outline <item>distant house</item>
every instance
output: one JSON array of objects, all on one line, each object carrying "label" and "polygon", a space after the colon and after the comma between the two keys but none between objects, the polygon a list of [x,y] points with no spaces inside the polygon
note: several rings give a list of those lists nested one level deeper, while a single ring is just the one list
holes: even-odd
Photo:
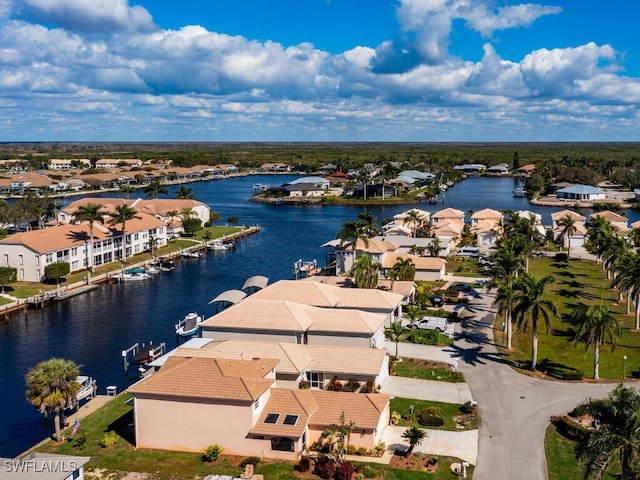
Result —
[{"label": "distant house", "polygon": [[611,211],[602,211],[591,214],[590,218],[603,218],[607,220],[617,232],[623,234],[627,234],[629,230],[628,219],[627,217],[616,213]]},{"label": "distant house", "polygon": [[414,279],[418,281],[437,281],[442,280],[446,272],[446,260],[438,257],[422,257],[405,253],[387,253],[384,257],[381,266],[380,275],[385,276],[398,260],[410,260],[413,264],[415,268],[415,275]]},{"label": "distant house", "polygon": [[[393,216],[393,221],[383,226],[383,230],[386,235],[413,235],[415,230],[417,230],[421,225],[430,221],[431,212],[429,212],[415,208],[397,214]],[[413,219],[414,214],[417,218],[417,220]]]},{"label": "distant house", "polygon": [[461,165],[453,166],[454,170],[459,170],[465,173],[476,174],[483,173],[486,169],[486,165],[482,164],[465,164]]},{"label": "distant house", "polygon": [[498,165],[492,166],[486,169],[485,173],[489,175],[506,175],[509,173],[509,169],[507,164],[500,164]]},{"label": "distant house", "polygon": [[256,358],[238,360],[201,357],[180,357],[174,356],[157,372],[128,388],[134,398],[135,434],[137,448],[202,452],[211,444],[223,445],[227,454],[295,460],[328,429],[340,424],[340,417],[356,426],[350,436],[350,445],[371,451],[381,440],[382,433],[389,420],[389,397],[382,394],[360,394],[330,391],[275,388],[275,369],[280,361],[276,359]]},{"label": "distant house", "polygon": [[464,227],[464,212],[451,208],[447,208],[431,214],[432,228],[432,235],[437,238],[447,241],[455,245],[461,238]]},{"label": "distant house", "polygon": [[516,212],[515,213],[521,218],[527,219],[532,222],[533,228],[544,238],[546,234],[546,229],[542,222],[542,217],[540,214],[527,210],[521,210]]},{"label": "distant house", "polygon": [[365,197],[365,187],[366,189],[366,198],[386,197],[397,196],[397,188],[391,185],[379,183],[374,184],[359,185],[354,189],[352,197],[361,198]]},{"label": "distant house", "polygon": [[128,167],[142,167],[143,163],[142,159],[110,159],[106,158],[104,159],[100,159],[96,161],[96,168],[100,168],[104,169],[109,168],[116,168],[121,165],[125,165]]},{"label": "distant house", "polygon": [[516,173],[520,175],[529,176],[533,173],[535,169],[535,165],[533,164],[528,164],[517,168]]},{"label": "distant house", "polygon": [[503,219],[504,215],[500,212],[492,209],[486,208],[473,213],[471,217],[471,225],[470,229],[473,234],[477,236],[478,243],[479,245],[490,246],[494,245],[501,236],[503,232]]},{"label": "distant house", "polygon": [[368,239],[367,243],[360,238],[355,245],[347,245],[341,246],[339,240],[334,240],[324,245],[331,245],[335,247],[334,252],[336,259],[336,273],[339,275],[349,272],[353,266],[358,256],[364,253],[368,254],[374,262],[379,262],[385,252],[394,252],[398,246],[393,243],[392,237],[387,237],[386,241],[374,239]]},{"label": "distant house", "polygon": [[51,159],[48,164],[48,168],[52,170],[70,170],[79,166],[82,168],[89,168],[91,165],[89,159]]},{"label": "distant house", "polygon": [[[585,245],[585,242],[587,230],[585,223],[586,218],[579,214],[570,210],[564,210],[552,213],[552,230],[554,234],[554,239],[562,242],[565,247],[572,246],[576,246],[580,247]],[[572,219],[574,222],[575,232],[569,236],[565,236],[563,233],[563,226],[561,225],[563,221],[567,217]]]},{"label": "distant house", "polygon": [[256,170],[263,172],[287,172],[291,170],[290,166],[284,163],[264,163]]},{"label": "distant house", "polygon": [[587,185],[573,185],[569,187],[562,188],[556,191],[556,195],[558,199],[572,201],[594,201],[606,199],[605,191],[600,188]]}]

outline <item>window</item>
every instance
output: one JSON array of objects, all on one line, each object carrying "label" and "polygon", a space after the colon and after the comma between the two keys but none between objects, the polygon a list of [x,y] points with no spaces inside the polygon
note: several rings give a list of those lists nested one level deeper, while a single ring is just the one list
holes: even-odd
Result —
[{"label": "window", "polygon": [[288,414],[285,417],[283,424],[285,425],[289,425],[293,426],[296,425],[297,422],[299,417],[298,415]]},{"label": "window", "polygon": [[316,389],[320,389],[323,387],[323,383],[324,379],[322,374],[318,372],[309,372],[308,375],[309,380],[310,384],[310,387]]},{"label": "window", "polygon": [[289,438],[283,437],[276,437],[271,439],[271,450],[294,452],[294,448],[295,444],[294,440]]},{"label": "window", "polygon": [[271,424],[275,424],[279,418],[280,415],[276,413],[268,413],[264,421],[264,423]]},{"label": "window", "polygon": [[40,265],[40,257],[41,256],[37,255],[35,257],[35,263],[36,265]]},{"label": "window", "polygon": [[136,233],[134,235],[134,241],[138,241],[139,239],[139,235],[140,234]]},{"label": "window", "polygon": [[53,253],[47,253],[46,256],[46,260],[47,264],[52,263],[53,261]]},{"label": "window", "polygon": [[4,257],[5,265],[9,265],[9,256],[6,252],[4,255]]},{"label": "window", "polygon": [[24,264],[23,258],[23,254],[20,254],[18,255],[19,259],[19,264],[22,265]]},{"label": "window", "polygon": [[71,255],[73,256],[77,256],[78,250],[78,248],[77,247],[73,247],[71,250]]}]

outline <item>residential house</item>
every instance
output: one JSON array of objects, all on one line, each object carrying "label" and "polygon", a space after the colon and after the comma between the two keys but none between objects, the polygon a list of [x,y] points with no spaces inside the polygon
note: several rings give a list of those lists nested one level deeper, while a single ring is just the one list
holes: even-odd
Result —
[{"label": "residential house", "polygon": [[389,270],[392,269],[398,260],[409,260],[414,264],[415,270],[415,280],[426,281],[437,281],[442,280],[446,272],[446,260],[438,257],[422,257],[405,253],[387,253],[383,258],[379,274],[382,276],[388,276]]},{"label": "residential house", "polygon": [[532,222],[533,228],[540,234],[542,238],[546,238],[546,229],[542,222],[542,217],[540,214],[527,210],[522,210],[515,212],[520,218],[524,218]]},{"label": "residential house", "polygon": [[[200,324],[203,338],[212,338],[216,340],[236,340],[282,342],[316,345],[345,346],[367,348],[381,348],[384,337],[385,315],[344,308],[335,308],[330,311],[326,309],[283,300],[266,300],[255,298],[255,294],[242,301],[208,318]],[[389,295],[395,295],[387,292],[380,292]],[[312,282],[300,282],[308,285]]]},{"label": "residential house", "polygon": [[287,172],[291,170],[290,166],[284,163],[264,163],[256,170],[263,172]]},{"label": "residential house", "polygon": [[[383,230],[386,235],[407,235],[416,236],[415,234],[422,225],[430,222],[430,212],[415,208],[397,214],[393,216],[393,221],[383,226]],[[417,217],[415,220],[413,216]]]},{"label": "residential house", "polygon": [[[76,225],[68,224],[43,229],[20,232],[0,240],[0,265],[17,268],[19,281],[40,282],[46,266],[52,263],[63,261],[69,263],[71,273],[89,267],[89,256],[91,252],[89,245],[91,237],[88,222]],[[151,215],[139,214],[139,218],[130,219],[126,225],[126,251],[129,256],[148,250],[150,238],[153,238],[159,247],[167,244],[165,223]],[[122,225],[109,226],[94,222],[93,265],[97,266],[117,260],[122,257]]]},{"label": "residential house", "polygon": [[48,163],[48,167],[49,169],[58,171],[63,170],[69,170],[80,167],[85,168],[90,168],[91,164],[89,159],[50,159]]},{"label": "residential house", "polygon": [[587,185],[574,185],[567,187],[556,190],[556,196],[558,199],[570,201],[593,201],[604,200],[606,197],[605,191],[600,188]]},{"label": "residential house", "polygon": [[151,366],[161,367],[171,355],[193,357],[197,356],[243,360],[254,358],[268,358],[280,360],[275,369],[276,387],[297,389],[302,382],[308,382],[311,389],[325,389],[334,378],[344,384],[357,382],[365,388],[367,384],[378,386],[389,376],[389,358],[383,349],[328,346],[324,345],[306,345],[283,342],[244,341],[236,340],[215,341],[202,337],[194,347],[190,346],[190,341],[153,362]]},{"label": "residential house", "polygon": [[432,230],[432,235],[440,240],[449,242],[455,246],[459,241],[461,239],[464,228],[464,212],[451,208],[447,208],[431,214]]},{"label": "residential house", "polygon": [[533,173],[535,169],[535,165],[533,164],[527,164],[516,169],[516,172],[518,175],[529,176]]},{"label": "residential house", "polygon": [[439,252],[437,256],[442,257],[447,257],[450,253],[450,245],[448,240],[438,239],[434,237],[412,237],[405,234],[401,234],[400,226],[396,227],[393,226],[386,231],[384,235],[373,237],[373,239],[386,242],[391,241],[396,247],[395,252],[400,253],[411,253],[420,256],[428,256],[430,247],[434,242],[438,241]]},{"label": "residential house", "polygon": [[628,217],[619,214],[611,211],[602,211],[591,214],[590,217],[591,219],[596,218],[605,218],[612,226],[617,233],[625,235],[629,232]]},{"label": "residential house", "polygon": [[[399,281],[401,280],[392,281],[389,279],[379,278],[377,289],[401,295],[403,298],[401,304],[405,305],[409,304],[413,301],[416,289],[416,285],[414,281]],[[311,281],[344,288],[355,288],[354,282],[350,277],[322,275],[311,275],[300,280],[303,281]]]},{"label": "residential house", "polygon": [[471,225],[470,229],[473,234],[476,235],[479,246],[493,246],[502,235],[503,231],[503,222],[504,216],[501,212],[488,208],[486,208],[473,213],[471,217]]},{"label": "residential house", "polygon": [[373,239],[368,239],[367,243],[363,239],[359,239],[355,245],[346,244],[342,247],[339,240],[335,240],[322,245],[325,246],[331,246],[335,248],[334,252],[336,259],[336,272],[338,275],[347,274],[352,268],[357,257],[365,253],[368,254],[373,262],[380,262],[382,257],[385,252],[395,251],[398,246],[388,239],[386,241]]},{"label": "residential house", "polygon": [[355,310],[383,315],[385,325],[389,326],[394,321],[402,316],[402,305],[404,296],[376,289],[344,288],[315,281],[309,282],[303,282],[292,280],[281,280],[268,286],[253,294],[250,298],[259,299],[289,301],[322,308]]},{"label": "residential house", "polygon": [[485,172],[487,175],[491,175],[496,176],[506,175],[509,173],[509,169],[507,164],[503,163],[498,165],[492,166],[486,169]]},{"label": "residential house", "polygon": [[166,450],[202,452],[211,444],[223,445],[227,454],[295,460],[328,429],[340,424],[341,417],[355,426],[350,438],[350,445],[372,450],[380,441],[382,432],[389,420],[389,397],[381,394],[359,394],[329,391],[275,388],[275,369],[279,361],[275,359],[236,360],[200,357],[180,357],[174,356],[156,373],[135,384],[127,390],[134,396],[134,419],[136,447]]},{"label": "residential house", "polygon": [[99,169],[117,168],[124,165],[128,167],[134,167],[138,168],[143,166],[143,161],[139,159],[110,159],[106,158],[97,160],[95,167]]},{"label": "residential house", "polygon": [[[563,210],[551,213],[552,223],[552,230],[554,234],[554,239],[562,242],[565,247],[572,246],[584,246],[586,237],[587,229],[585,225],[585,217],[577,213],[570,210]],[[563,220],[568,217],[574,221],[573,225],[576,231],[571,235],[566,237],[563,233]]]},{"label": "residential house", "polygon": [[453,166],[454,170],[460,170],[465,173],[470,174],[474,174],[478,175],[486,170],[486,165],[482,164],[464,164],[462,165]]}]

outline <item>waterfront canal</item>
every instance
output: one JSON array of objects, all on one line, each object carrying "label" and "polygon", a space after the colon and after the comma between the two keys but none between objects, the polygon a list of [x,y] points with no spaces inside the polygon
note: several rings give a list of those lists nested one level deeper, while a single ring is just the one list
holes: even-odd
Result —
[{"label": "waterfront canal", "polygon": [[[195,311],[206,317],[215,313],[215,307],[207,303],[224,290],[240,288],[247,277],[254,275],[265,275],[272,281],[290,277],[293,264],[298,258],[307,261],[316,259],[320,266],[324,264],[324,251],[319,245],[335,237],[341,223],[357,216],[361,207],[284,206],[249,202],[251,187],[255,182],[280,183],[294,177],[267,176],[238,178],[189,184],[197,199],[206,203],[224,219],[237,215],[241,224],[262,226],[261,232],[238,242],[236,250],[227,253],[208,252],[206,258],[178,260],[176,271],[157,275],[148,281],[101,286],[96,290],[63,302],[55,302],[43,310],[29,310],[27,320],[20,312],[7,321],[0,321],[0,412],[0,457],[13,457],[45,437],[43,418],[25,399],[24,377],[28,369],[40,361],[56,356],[69,358],[81,365],[81,373],[97,379],[99,393],[104,394],[107,385],[115,385],[119,392],[135,379],[124,375],[121,351],[137,342],[165,342],[169,348],[175,347],[174,325],[188,312]],[[530,207],[526,199],[512,197],[513,178],[470,178],[456,185],[445,194],[444,204],[419,206],[431,212],[447,207],[457,208],[465,212],[486,208],[519,210],[528,209],[541,213],[545,224],[550,223],[550,213],[558,209],[543,207]],[[411,207],[396,205],[369,207],[379,221]],[[637,212],[630,212],[631,221],[637,220]],[[172,187],[169,197],[173,197],[177,187]]]}]

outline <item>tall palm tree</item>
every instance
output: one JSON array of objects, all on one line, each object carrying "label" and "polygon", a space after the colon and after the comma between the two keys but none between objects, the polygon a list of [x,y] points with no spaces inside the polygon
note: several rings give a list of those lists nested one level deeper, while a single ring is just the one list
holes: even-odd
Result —
[{"label": "tall palm tree", "polygon": [[438,257],[440,253],[440,241],[437,237],[432,239],[431,243],[428,245],[427,249],[431,257]]},{"label": "tall palm tree", "polygon": [[614,465],[621,465],[621,480],[632,480],[640,478],[640,392],[633,388],[619,385],[611,391],[606,399],[589,399],[581,405],[592,415],[594,423],[597,427],[589,432],[576,446],[576,458],[581,461],[586,461],[584,478],[602,479],[605,473]]},{"label": "tall palm tree", "polygon": [[588,239],[588,249],[591,253],[595,254],[597,259],[601,257],[604,249],[605,249],[609,239],[614,234],[612,225],[609,220],[602,216],[595,217],[591,217],[587,231]]},{"label": "tall palm tree", "polygon": [[611,235],[602,243],[601,252],[601,256],[603,263],[603,267],[607,273],[607,278],[610,278],[611,271],[616,269],[616,265],[624,258],[626,253],[629,251],[630,247],[626,239],[622,237]]},{"label": "tall palm tree", "polygon": [[195,195],[193,194],[192,189],[183,185],[177,190],[176,195],[176,199],[195,199]]},{"label": "tall palm tree", "polygon": [[401,259],[403,258],[398,258],[395,263],[390,270],[393,270],[396,274],[397,280],[406,281],[413,281],[415,277],[415,272],[416,270],[414,262],[409,258]]},{"label": "tall palm tree", "polygon": [[554,281],[553,275],[548,275],[539,280],[526,272],[518,280],[515,286],[517,290],[514,301],[513,315],[521,333],[525,331],[529,323],[531,323],[532,329],[532,355],[531,370],[536,372],[538,344],[538,325],[539,321],[544,321],[547,333],[549,333],[551,328],[551,320],[558,317],[558,311],[554,303],[550,300],[544,297],[546,287]]},{"label": "tall palm tree", "polygon": [[77,394],[81,385],[75,381],[79,373],[79,368],[73,361],[59,358],[53,358],[39,363],[26,374],[26,399],[46,417],[50,414],[54,415],[55,436],[57,441],[62,441],[61,432],[60,415],[65,409],[75,407],[77,400]]},{"label": "tall palm tree", "polygon": [[635,303],[635,324],[634,329],[640,330],[640,254],[631,252],[625,255],[618,265],[619,270],[614,279],[614,284],[617,288],[627,290],[627,306],[632,298]]},{"label": "tall palm tree", "polygon": [[514,285],[520,274],[524,272],[525,259],[514,251],[511,244],[503,242],[500,250],[494,254],[492,258],[494,263],[493,267],[489,271],[490,280],[487,286],[490,288],[497,287],[498,291],[495,299],[494,304],[498,305],[499,312],[505,314],[505,321],[504,328],[507,339],[506,349],[512,349],[512,334],[513,330],[512,325],[512,312],[514,304],[515,292]]},{"label": "tall palm tree", "polygon": [[404,332],[404,329],[400,321],[392,321],[390,326],[385,328],[384,333],[389,339],[395,343],[395,358],[398,359],[398,344]]},{"label": "tall palm tree", "polygon": [[594,370],[593,379],[599,379],[599,370],[600,348],[608,338],[611,346],[611,353],[615,350],[617,339],[621,334],[621,327],[619,322],[612,314],[609,308],[605,306],[599,305],[588,307],[584,304],[580,304],[575,307],[571,314],[571,323],[579,327],[572,338],[573,344],[584,343],[587,351],[592,347],[594,348]]},{"label": "tall palm tree", "polygon": [[94,254],[93,256],[94,233],[94,222],[97,221],[104,225],[104,220],[105,214],[101,212],[103,205],[90,202],[85,205],[78,207],[74,214],[76,221],[87,222],[89,223],[90,237],[89,259],[88,266],[88,277],[90,280],[90,274],[93,270]]},{"label": "tall palm tree", "polygon": [[376,217],[370,212],[366,211],[361,211],[358,215],[357,225],[362,234],[369,238],[375,237],[379,234],[380,230],[378,226]]},{"label": "tall palm tree", "polygon": [[124,194],[126,199],[129,199],[131,194],[132,193],[136,191],[136,188],[131,185],[127,184],[124,184],[120,187],[119,191]]},{"label": "tall palm tree", "polygon": [[152,196],[156,200],[160,194],[169,194],[168,190],[164,184],[159,180],[156,179],[150,182],[144,189],[145,196],[150,197]]},{"label": "tall palm tree", "polygon": [[577,229],[575,222],[575,220],[568,214],[557,222],[561,229],[561,233],[563,241],[567,241],[567,246],[568,250],[567,255],[567,259],[571,258],[570,257],[571,237],[576,233]]},{"label": "tall palm tree", "polygon": [[427,436],[427,432],[421,428],[415,425],[408,428],[402,433],[402,439],[409,444],[409,448],[405,454],[408,456],[411,454],[415,447],[421,445],[424,440]]},{"label": "tall palm tree", "polygon": [[416,237],[416,233],[422,222],[426,220],[425,216],[420,212],[416,209],[412,209],[406,212],[405,216],[403,220],[403,225],[408,225],[411,229],[413,237]]},{"label": "tall palm tree", "polygon": [[504,328],[507,337],[506,348],[511,351],[512,347],[512,313],[515,303],[517,292],[513,286],[513,282],[506,280],[501,280],[498,284],[497,292],[495,297],[494,304],[498,305],[498,313],[504,315],[505,323]]},{"label": "tall palm tree", "polygon": [[340,246],[356,248],[355,247],[359,240],[362,240],[366,247],[369,245],[368,237],[364,234],[356,221],[352,220],[347,221],[342,223],[341,228],[335,237],[340,240]]},{"label": "tall palm tree", "polygon": [[121,224],[122,226],[122,261],[124,262],[126,259],[126,222],[132,219],[141,217],[136,215],[136,210],[132,208],[127,205],[120,205],[115,208],[116,212],[111,215],[111,219],[108,223],[112,225]]},{"label": "tall palm tree", "polygon": [[381,266],[380,263],[372,261],[371,256],[365,253],[357,258],[351,270],[350,274],[355,280],[356,288],[376,288],[378,283],[378,272]]}]

